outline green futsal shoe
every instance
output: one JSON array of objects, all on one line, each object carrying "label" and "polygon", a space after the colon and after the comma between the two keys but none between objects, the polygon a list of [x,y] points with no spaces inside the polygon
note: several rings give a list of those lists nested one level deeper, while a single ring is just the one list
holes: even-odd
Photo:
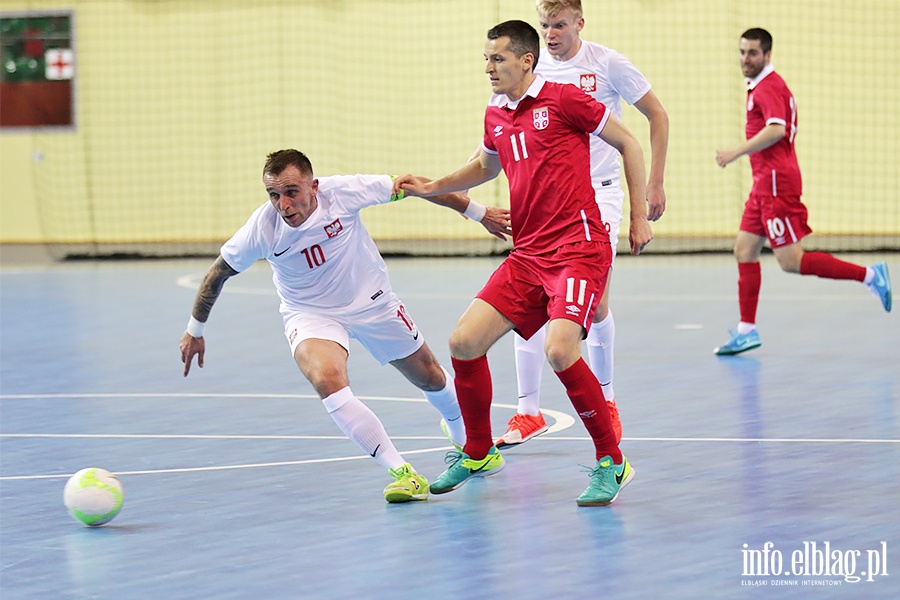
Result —
[{"label": "green futsal shoe", "polygon": [[496,446],[492,446],[485,458],[479,460],[471,459],[465,452],[448,452],[445,458],[445,463],[450,464],[449,468],[436,479],[431,485],[431,492],[435,494],[443,494],[458,488],[471,478],[478,477],[484,477],[496,474],[506,465]]},{"label": "green futsal shoe", "polygon": [[429,484],[426,478],[418,474],[408,462],[395,469],[389,469],[390,476],[394,477],[395,481],[387,485],[384,491],[384,497],[387,502],[392,503],[400,503],[418,500],[427,500],[429,489]]},{"label": "green futsal shoe", "polygon": [[622,464],[616,465],[608,455],[598,460],[595,468],[589,470],[591,481],[589,485],[576,501],[579,506],[603,506],[611,504],[617,497],[621,489],[631,481],[635,473],[630,464],[624,456]]}]

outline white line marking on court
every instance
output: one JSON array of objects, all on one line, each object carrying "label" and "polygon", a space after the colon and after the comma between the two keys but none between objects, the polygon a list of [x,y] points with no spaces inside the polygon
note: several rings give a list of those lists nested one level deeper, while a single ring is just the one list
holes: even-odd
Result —
[{"label": "white line marking on court", "polygon": [[[245,399],[249,398],[282,399],[318,399],[318,396],[309,394],[247,394],[225,393],[221,394],[205,393],[104,393],[100,394],[0,394],[0,400],[15,399],[74,399],[113,398],[167,398],[171,399],[200,398],[207,399],[238,398]],[[566,413],[549,409],[544,409],[544,413],[554,418],[555,422],[546,433],[551,433],[567,429],[575,424],[574,418]],[[382,396],[358,396],[359,400],[370,401],[382,401],[420,403],[428,403],[424,398],[413,398]],[[492,406],[499,408],[517,409],[516,405],[493,402]]]},{"label": "white line marking on court", "polygon": [[[0,438],[111,439],[210,439],[233,440],[249,439],[255,440],[347,440],[345,436],[234,435],[198,434],[52,434],[29,433],[0,433]],[[0,395],[0,400],[60,399],[161,398],[175,399],[194,398],[210,399],[235,398],[298,399],[318,399],[317,395],[303,394],[221,394],[199,393],[190,394],[178,393],[107,393],[103,394],[26,394]],[[129,475],[175,473],[286,466],[365,459],[367,455],[338,457],[269,463],[258,463],[243,465],[227,465],[139,471],[117,471],[117,475]],[[544,409],[544,413],[555,421],[546,433],[559,432],[575,425],[575,418],[560,411]],[[359,396],[360,400],[402,402],[427,404],[427,399],[383,396]],[[0,481],[67,478],[72,474],[49,474],[42,475],[0,476]],[[431,448],[402,451],[406,455],[450,450],[450,445]],[[445,438],[433,436],[391,436],[392,440],[441,440]],[[517,405],[494,403],[493,407],[516,410]]]},{"label": "white line marking on court", "polygon": [[[135,471],[118,471],[114,474],[119,476],[126,475],[137,475],[204,472],[243,469],[287,466],[368,459],[369,455],[358,455],[354,456],[336,457],[304,460],[248,464],[238,465],[229,465],[164,469]],[[72,474],[52,474],[48,475],[0,476],[0,481],[21,480],[56,479],[68,478]],[[444,450],[448,450],[450,446],[441,446],[441,447],[404,451],[404,455],[419,454]]]},{"label": "white line marking on court", "polygon": [[[134,439],[201,440],[205,439],[216,440],[347,440],[346,436],[340,435],[325,436],[321,435],[258,435],[194,434],[76,434],[8,433],[0,434],[0,438],[53,439]],[[890,444],[900,443],[900,440],[891,439],[825,438],[690,438],[668,437],[622,437],[623,441],[681,442],[690,443],[708,443],[712,442],[733,443],[884,443]],[[551,428],[541,436],[534,438],[543,441],[588,441],[590,436],[558,436],[546,437],[554,428]],[[391,436],[391,440],[417,441],[444,440],[444,436]],[[302,461],[283,464],[302,464]]]},{"label": "white line marking on court", "polygon": [[[83,439],[175,439],[240,440],[347,440],[344,436],[192,434],[53,434],[31,433],[0,433],[0,438],[60,438]],[[166,398],[173,399],[196,398],[204,399],[243,398],[290,399],[319,399],[313,394],[264,394],[156,393],[107,393],[103,394],[24,394],[0,395],[0,400],[21,399],[74,399],[125,398]],[[892,439],[809,438],[732,438],[726,437],[704,438],[672,437],[624,437],[623,441],[638,442],[720,443],[801,443],[840,444],[851,443],[874,444],[894,444],[900,441]],[[291,461],[133,471],[117,471],[118,475],[135,475],[181,473],[289,466],[368,459],[367,454]],[[534,439],[542,443],[553,441],[589,441],[589,436],[560,436],[548,435],[571,428],[575,422],[574,417],[559,411],[544,409],[543,412],[555,421],[545,434]],[[46,474],[37,475],[0,476],[1,481],[69,478],[72,474]],[[360,396],[360,400],[427,403],[426,399],[383,396]],[[419,454],[449,450],[450,446],[443,445],[436,447],[404,451],[403,454]],[[433,436],[392,436],[393,440],[428,441],[444,438]],[[517,405],[494,403],[493,407],[515,410]]]},{"label": "white line marking on court", "polygon": [[[759,443],[823,443],[827,444],[836,443],[882,443],[891,444],[900,443],[898,439],[852,439],[830,438],[692,438],[670,437],[623,437],[622,441],[637,442],[643,441],[660,442],[708,443],[744,443],[748,442]],[[590,438],[584,437],[576,437],[554,436],[551,440],[558,441],[582,441]],[[541,436],[533,439],[547,441],[545,437]]]}]

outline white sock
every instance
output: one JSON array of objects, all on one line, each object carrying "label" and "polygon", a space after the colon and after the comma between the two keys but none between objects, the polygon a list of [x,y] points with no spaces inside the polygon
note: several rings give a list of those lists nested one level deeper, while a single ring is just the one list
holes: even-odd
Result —
[{"label": "white sock", "polygon": [[514,335],[515,357],[518,386],[518,413],[536,416],[540,411],[540,389],[545,358],[544,347],[546,336],[546,324],[527,341],[519,335]]},{"label": "white sock", "polygon": [[872,267],[868,266],[866,269],[866,274],[863,283],[867,285],[871,284],[875,276],[875,272]]},{"label": "white sock", "polygon": [[757,328],[754,323],[749,323],[741,321],[737,327],[737,332],[742,335],[749,333]]},{"label": "white sock", "polygon": [[345,387],[322,400],[326,409],[343,433],[359,447],[372,457],[381,465],[389,469],[396,469],[406,462],[394,446],[379,418],[364,404],[355,396],[349,387]]},{"label": "white sock", "polygon": [[452,440],[460,446],[464,446],[467,439],[454,384],[453,377],[442,367],[447,383],[444,389],[437,391],[423,391],[428,402],[437,409],[446,423]]},{"label": "white sock", "polygon": [[606,400],[615,401],[615,394],[613,384],[615,324],[612,312],[608,311],[607,317],[597,323],[593,323],[587,337],[587,346],[590,368],[600,383]]}]

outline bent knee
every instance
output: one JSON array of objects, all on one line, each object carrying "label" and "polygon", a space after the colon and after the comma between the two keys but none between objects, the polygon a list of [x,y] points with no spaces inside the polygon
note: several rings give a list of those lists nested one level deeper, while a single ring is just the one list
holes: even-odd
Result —
[{"label": "bent knee", "polygon": [[742,245],[735,245],[733,252],[735,258],[738,263],[745,263],[756,262],[757,258],[757,255],[752,248],[748,248]]},{"label": "bent knee", "polygon": [[347,376],[341,369],[328,365],[314,367],[306,366],[302,371],[307,380],[310,382],[320,396],[324,398],[341,389],[348,386],[349,382]]},{"label": "bent knee", "polygon": [[560,372],[565,370],[572,366],[581,357],[580,352],[576,352],[571,348],[560,346],[550,346],[545,349],[547,360],[555,372]]},{"label": "bent knee", "polygon": [[477,340],[472,336],[468,335],[463,331],[457,329],[451,335],[449,341],[450,352],[452,357],[459,360],[472,360],[480,356]]},{"label": "bent knee", "polygon": [[800,258],[792,255],[790,256],[778,256],[777,259],[779,265],[782,270],[789,273],[800,273]]}]

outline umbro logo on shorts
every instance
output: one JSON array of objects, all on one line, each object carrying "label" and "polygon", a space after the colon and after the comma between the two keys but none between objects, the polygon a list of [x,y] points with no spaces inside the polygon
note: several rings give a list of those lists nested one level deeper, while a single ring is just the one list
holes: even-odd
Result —
[{"label": "umbro logo on shorts", "polygon": [[567,314],[573,315],[576,316],[580,315],[581,311],[581,309],[578,305],[572,304],[566,306],[566,310]]}]

